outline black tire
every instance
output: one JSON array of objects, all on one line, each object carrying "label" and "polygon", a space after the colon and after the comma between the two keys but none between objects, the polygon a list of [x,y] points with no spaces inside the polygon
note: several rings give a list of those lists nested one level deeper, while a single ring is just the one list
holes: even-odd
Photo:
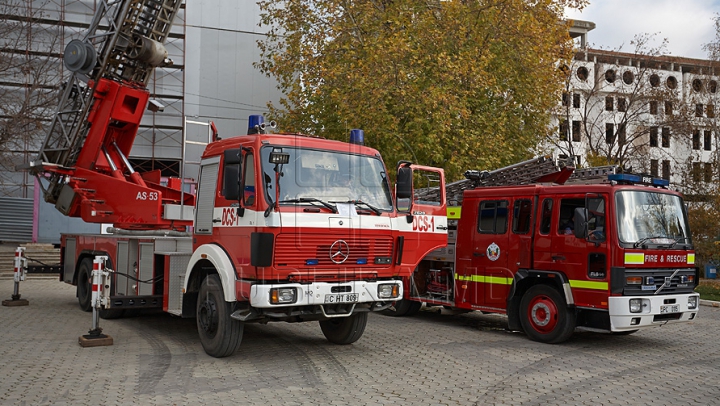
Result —
[{"label": "black tire", "polygon": [[422,306],[422,302],[413,301],[409,301],[410,305],[408,310],[405,316],[408,317],[416,315],[420,310]]},{"label": "black tire", "polygon": [[101,309],[99,312],[99,317],[106,320],[122,318],[124,316],[125,310],[126,309],[114,309],[110,308],[112,309]]},{"label": "black tire", "polygon": [[88,312],[92,310],[91,298],[92,298],[91,278],[93,266],[93,261],[89,258],[84,258],[80,263],[78,268],[77,287],[77,296],[80,308],[84,311]]},{"label": "black tire", "polygon": [[367,322],[368,312],[356,313],[347,317],[337,318],[333,318],[319,322],[322,332],[329,341],[336,344],[344,345],[354,343],[361,337],[364,332]]},{"label": "black tire", "polygon": [[420,309],[423,303],[410,300],[399,300],[395,301],[391,307],[382,311],[381,313],[388,316],[397,317],[411,316],[417,313]]},{"label": "black tire", "polygon": [[231,319],[232,305],[224,300],[223,290],[220,279],[217,274],[207,275],[200,287],[196,310],[196,324],[202,345],[206,353],[213,357],[220,358],[232,355],[239,347],[241,343],[245,324],[237,320]]},{"label": "black tire", "polygon": [[557,290],[547,285],[534,285],[522,297],[520,305],[520,320],[524,331],[531,340],[546,343],[559,343],[565,341],[573,334],[576,323],[575,313],[569,310],[563,298]]}]

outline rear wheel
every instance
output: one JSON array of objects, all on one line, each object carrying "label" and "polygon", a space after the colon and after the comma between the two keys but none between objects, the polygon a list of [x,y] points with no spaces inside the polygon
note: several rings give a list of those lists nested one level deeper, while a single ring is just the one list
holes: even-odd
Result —
[{"label": "rear wheel", "polygon": [[88,312],[92,310],[91,299],[92,295],[91,284],[91,279],[93,264],[90,258],[86,258],[81,261],[78,269],[77,286],[77,296],[80,308],[84,311]]},{"label": "rear wheel", "polygon": [[420,302],[409,300],[399,300],[394,302],[393,306],[381,312],[385,315],[396,317],[410,316],[414,315],[419,311],[422,306],[422,302]]},{"label": "rear wheel", "polygon": [[559,292],[548,285],[534,285],[522,297],[520,305],[520,319],[523,329],[529,338],[535,341],[546,343],[559,343],[568,339],[574,332],[576,320],[575,314],[568,309],[566,304]]},{"label": "rear wheel", "polygon": [[226,357],[233,354],[241,344],[244,327],[242,322],[230,318],[231,310],[231,303],[224,301],[223,289],[218,275],[213,274],[207,276],[202,282],[199,293],[196,310],[196,323],[202,345],[208,355],[218,358]]},{"label": "rear wheel", "polygon": [[325,336],[330,342],[343,345],[353,343],[359,339],[362,335],[366,326],[368,313],[364,312],[362,313],[356,313],[347,317],[337,318],[333,318],[319,322],[322,331]]}]

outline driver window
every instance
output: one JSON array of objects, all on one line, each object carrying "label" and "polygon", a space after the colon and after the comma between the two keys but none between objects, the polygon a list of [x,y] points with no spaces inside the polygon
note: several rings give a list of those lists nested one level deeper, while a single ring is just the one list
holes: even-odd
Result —
[{"label": "driver window", "polygon": [[250,206],[254,205],[255,201],[255,181],[256,183],[255,176],[254,156],[252,153],[248,153],[245,157],[244,174],[243,173],[244,179],[244,202],[245,206]]}]

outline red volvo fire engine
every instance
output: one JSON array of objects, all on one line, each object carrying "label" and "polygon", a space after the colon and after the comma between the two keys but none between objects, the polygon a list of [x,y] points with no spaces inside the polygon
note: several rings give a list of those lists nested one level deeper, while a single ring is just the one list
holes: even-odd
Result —
[{"label": "red volvo fire engine", "polygon": [[[350,344],[362,336],[369,311],[383,310],[402,295],[402,276],[408,277],[423,257],[447,241],[445,190],[443,170],[401,162],[397,168],[398,187],[393,195],[384,164],[377,150],[362,145],[362,130],[353,130],[349,143],[296,134],[270,134],[262,116],[251,116],[248,135],[211,142],[201,157],[197,195],[187,192],[180,178],[162,182],[159,172],[136,173],[127,159],[146,106],[157,109],[145,86],[153,68],[167,62],[163,44],[180,0],[102,2],[85,38],[71,42],[65,52],[65,64],[73,74],[63,89],[58,110],[37,160],[27,166],[42,181],[46,201],[53,202],[62,213],[95,223],[113,223],[112,235],[62,235],[63,280],[76,286],[80,308],[91,310],[91,277],[94,257],[104,256],[111,273],[103,318],[113,318],[153,307],[184,317],[195,317],[203,349],[214,357],[230,356],[240,345],[244,323],[318,321],[329,342]],[[434,200],[414,201],[412,183],[432,178],[431,188],[438,192]],[[102,34],[101,21],[114,22]]]},{"label": "red volvo fire engine", "polygon": [[491,172],[467,171],[465,180],[448,184],[448,200],[460,205],[448,208],[449,221],[448,245],[428,255],[411,277],[405,279],[405,300],[395,304],[389,314],[399,316],[416,313],[423,303],[460,309],[507,314],[510,330],[525,332],[532,340],[549,343],[563,342],[577,329],[598,330],[621,334],[630,334],[642,328],[692,320],[698,315],[699,295],[693,292],[699,277],[684,203],[680,193],[669,190],[667,181],[644,176],[617,173],[614,167],[578,170],[543,157]]}]

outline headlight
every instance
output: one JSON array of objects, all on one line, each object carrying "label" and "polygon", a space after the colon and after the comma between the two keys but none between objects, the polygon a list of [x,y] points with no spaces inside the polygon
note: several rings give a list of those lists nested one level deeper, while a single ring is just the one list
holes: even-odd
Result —
[{"label": "headlight", "polygon": [[270,291],[270,304],[288,304],[295,303],[297,299],[297,292],[295,288],[271,288]]},{"label": "headlight", "polygon": [[698,305],[698,297],[696,296],[690,296],[688,299],[688,309],[696,309]]},{"label": "headlight", "polygon": [[388,299],[397,298],[399,295],[399,284],[379,284],[378,287],[378,297],[382,299]]},{"label": "headlight", "polygon": [[642,299],[630,299],[629,304],[629,309],[631,313],[640,313],[642,310]]},{"label": "headlight", "polygon": [[628,276],[630,277],[626,277],[626,284],[629,285],[641,285],[643,281],[643,278],[640,276]]}]

